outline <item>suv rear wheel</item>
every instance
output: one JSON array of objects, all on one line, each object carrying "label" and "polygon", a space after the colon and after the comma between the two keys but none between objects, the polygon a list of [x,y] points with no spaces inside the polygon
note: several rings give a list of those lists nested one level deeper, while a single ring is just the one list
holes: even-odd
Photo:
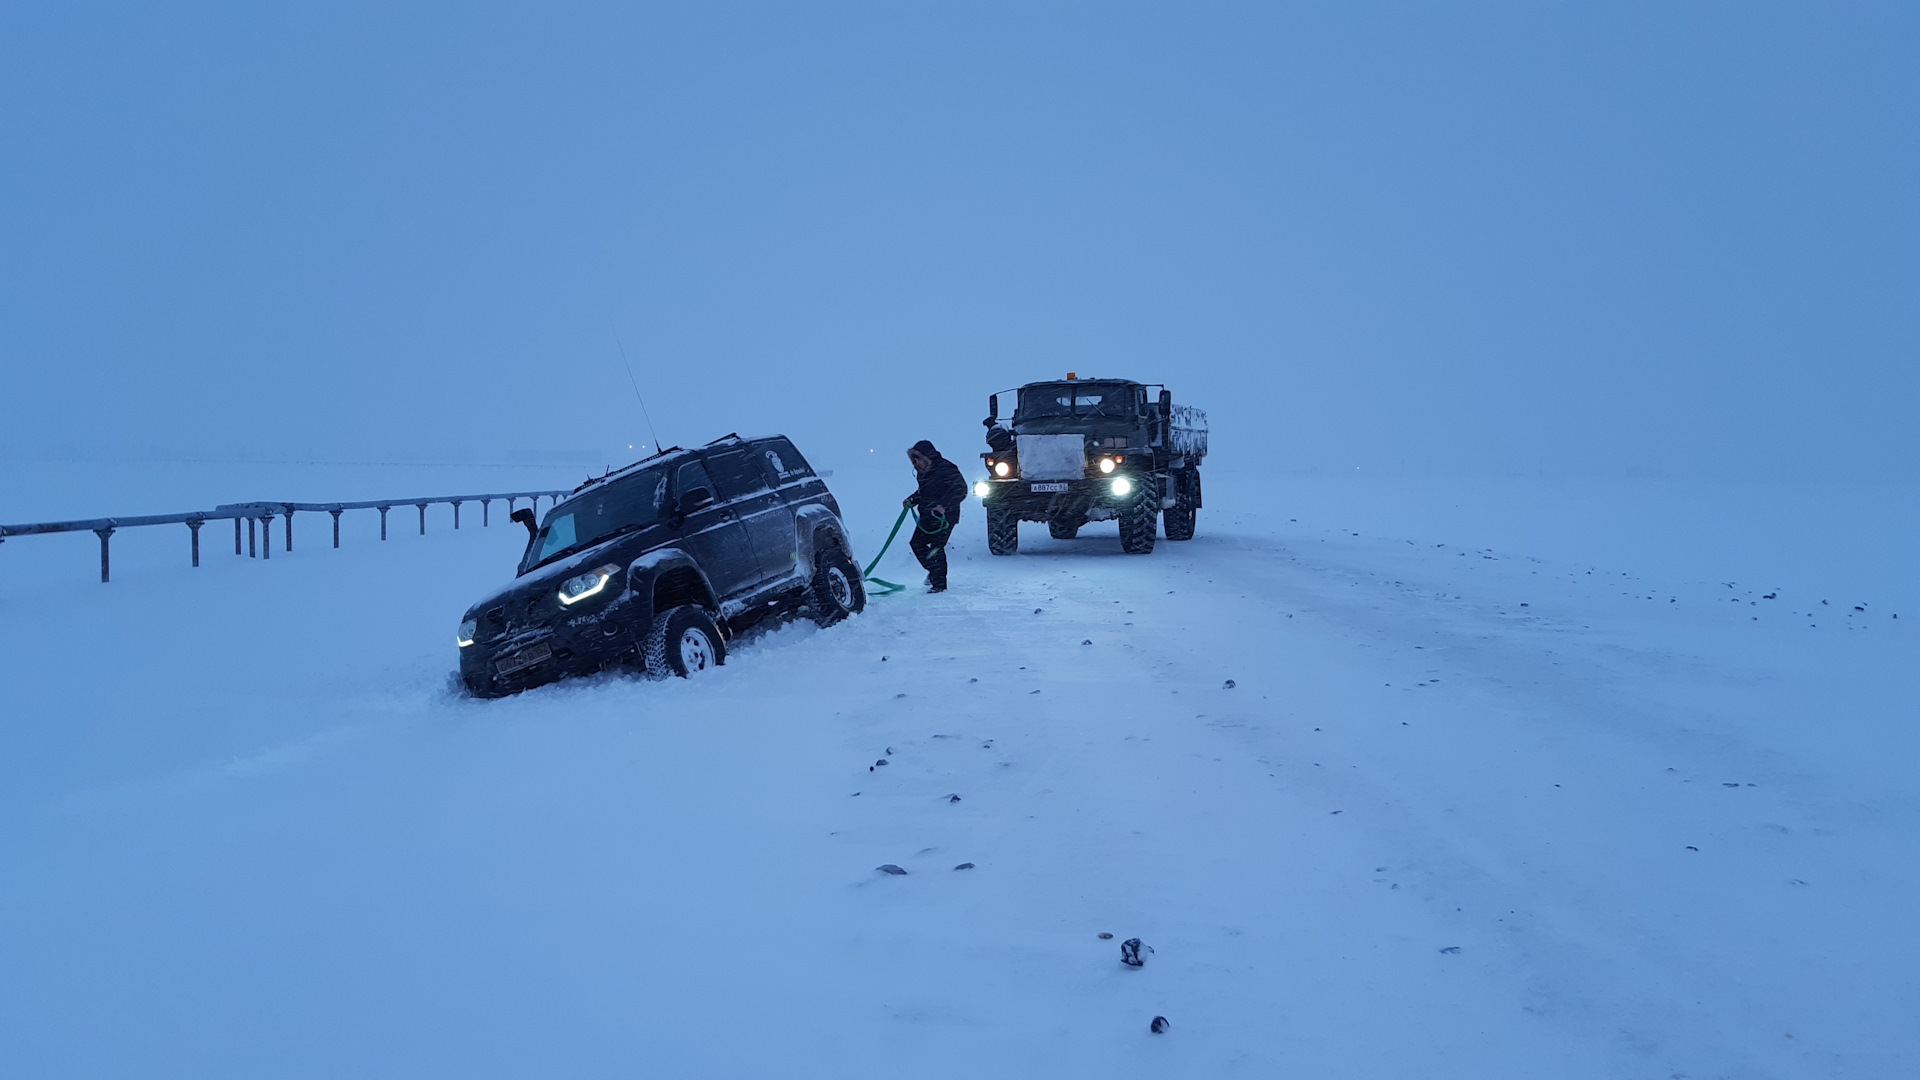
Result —
[{"label": "suv rear wheel", "polygon": [[809,587],[809,602],[814,620],[821,626],[830,626],[864,609],[866,598],[859,571],[847,554],[839,546],[829,546],[822,549],[816,559],[816,569]]},{"label": "suv rear wheel", "polygon": [[717,626],[704,609],[694,605],[682,605],[658,614],[645,640],[644,657],[648,675],[657,678],[672,676],[687,677],[695,672],[725,664],[726,646]]}]

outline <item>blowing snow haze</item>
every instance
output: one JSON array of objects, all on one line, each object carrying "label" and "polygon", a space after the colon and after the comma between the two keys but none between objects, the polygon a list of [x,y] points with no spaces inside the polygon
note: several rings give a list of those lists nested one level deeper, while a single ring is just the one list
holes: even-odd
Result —
[{"label": "blowing snow haze", "polygon": [[14,7],[0,17],[0,343],[8,417],[0,452],[11,459],[617,460],[648,437],[615,344],[622,338],[663,439],[689,444],[732,430],[789,432],[828,457],[977,437],[984,392],[1070,371],[1174,381],[1213,412],[1219,445],[1287,469],[1912,477],[1920,182],[1920,38],[1911,6],[1608,6],[1604,12],[1513,6],[972,6],[952,12],[877,6],[267,10]]},{"label": "blowing snow haze", "polygon": [[[1920,6],[1695,4],[900,4],[0,6],[0,1077],[273,1080],[574,1077],[1267,1078],[1880,1080],[1920,1075],[1913,635],[1919,633]],[[683,453],[578,486],[653,449],[654,429]],[[1003,403],[988,466],[988,394],[1033,385]],[[933,443],[923,491],[902,451]]]}]

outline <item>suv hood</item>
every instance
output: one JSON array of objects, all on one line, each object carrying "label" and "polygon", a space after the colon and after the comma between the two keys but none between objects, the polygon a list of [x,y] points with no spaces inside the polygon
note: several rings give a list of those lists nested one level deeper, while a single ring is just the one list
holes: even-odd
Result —
[{"label": "suv hood", "polygon": [[600,564],[611,547],[629,536],[616,536],[579,552],[535,569],[500,586],[472,604],[468,611],[470,615],[496,605],[502,600],[547,592],[557,593],[560,582],[584,570]]}]

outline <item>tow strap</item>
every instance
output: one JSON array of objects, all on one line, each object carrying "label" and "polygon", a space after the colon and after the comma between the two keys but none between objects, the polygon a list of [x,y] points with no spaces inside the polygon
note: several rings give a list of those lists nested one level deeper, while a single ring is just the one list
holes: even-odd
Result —
[{"label": "tow strap", "polygon": [[917,529],[928,534],[934,534],[951,527],[944,514],[935,516],[937,527],[933,529],[926,529],[910,504],[903,507],[880,551],[866,567],[863,573],[863,580],[882,587],[878,592],[882,595],[905,590],[906,586],[895,583],[873,576],[872,572],[887,552],[909,514],[914,514]]}]

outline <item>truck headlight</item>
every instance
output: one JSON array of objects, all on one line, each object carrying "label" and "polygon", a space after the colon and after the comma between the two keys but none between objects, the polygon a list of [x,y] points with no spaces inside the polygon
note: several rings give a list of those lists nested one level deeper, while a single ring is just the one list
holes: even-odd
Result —
[{"label": "truck headlight", "polygon": [[477,622],[475,618],[469,617],[462,622],[457,630],[456,641],[458,646],[463,648],[473,644],[477,630]]},{"label": "truck headlight", "polygon": [[1116,496],[1127,496],[1133,489],[1133,483],[1127,478],[1123,476],[1113,479],[1111,486],[1111,491]]},{"label": "truck headlight", "polygon": [[1103,474],[1110,474],[1116,469],[1116,462],[1111,458],[1101,458],[1098,462],[1098,469]]},{"label": "truck headlight", "polygon": [[991,486],[986,480],[982,480],[975,483],[973,490],[975,495],[983,499],[987,497],[991,491]]},{"label": "truck headlight", "polygon": [[609,564],[568,579],[562,585],[557,597],[563,605],[570,606],[600,593],[619,570],[619,566]]},{"label": "truck headlight", "polygon": [[1012,470],[1010,463],[1003,461],[999,461],[992,464],[993,471],[996,476],[1002,478],[1009,476]]}]

